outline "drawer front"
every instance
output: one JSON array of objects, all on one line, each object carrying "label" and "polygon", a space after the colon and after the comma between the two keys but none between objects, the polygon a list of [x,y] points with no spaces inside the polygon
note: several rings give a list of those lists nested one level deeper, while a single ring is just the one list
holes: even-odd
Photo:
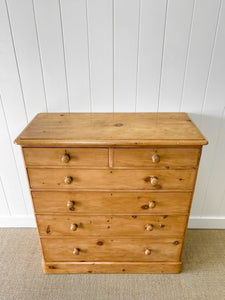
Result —
[{"label": "drawer front", "polygon": [[179,261],[182,245],[182,240],[173,238],[160,240],[161,239],[139,238],[88,238],[83,238],[41,238],[42,247],[45,261],[50,261],[122,261],[134,261],[138,262],[145,261]]},{"label": "drawer front", "polygon": [[70,192],[65,192],[32,192],[32,196],[35,210],[36,213],[59,213],[82,214],[90,213],[93,214],[120,214],[124,213],[133,214],[169,214],[188,214],[191,201],[191,193],[172,192],[168,193],[150,192],[137,193],[133,192],[127,193],[129,192]]},{"label": "drawer front", "polygon": [[[149,170],[96,170],[74,169],[28,169],[30,184],[31,188],[38,188],[45,189],[50,188],[57,189],[55,188],[74,189],[100,189],[105,190],[110,189],[129,189],[166,190],[192,190],[195,178],[196,170],[155,170],[157,169]],[[68,183],[68,179],[70,179]]]},{"label": "drawer front", "polygon": [[163,167],[197,167],[200,156],[200,149],[196,149],[186,148],[182,149],[174,148],[159,148],[155,149],[153,148],[149,149],[143,148],[141,149],[114,149],[114,167]]},{"label": "drawer front", "polygon": [[62,215],[58,216],[50,215],[37,215],[37,221],[39,232],[41,236],[86,236],[90,235],[103,236],[133,236],[160,237],[170,236],[183,237],[187,220],[187,216],[135,216],[137,215],[129,216],[70,216]]},{"label": "drawer front", "polygon": [[25,161],[27,166],[64,166],[68,167],[70,166],[77,167],[75,166],[82,167],[108,167],[108,148],[24,148],[24,153]]}]

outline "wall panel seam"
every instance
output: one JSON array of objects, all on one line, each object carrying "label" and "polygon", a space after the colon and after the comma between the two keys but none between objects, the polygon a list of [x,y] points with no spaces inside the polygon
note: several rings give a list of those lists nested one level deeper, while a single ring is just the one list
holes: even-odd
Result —
[{"label": "wall panel seam", "polygon": [[8,7],[7,0],[5,0],[6,11],[9,25],[10,34],[12,43],[13,51],[15,59],[16,67],[18,75],[20,88],[22,97],[23,103],[26,119],[26,123],[28,123],[28,117],[25,102],[24,94],[22,86],[22,82],[20,73],[19,68],[18,61],[17,57],[15,44],[13,35],[11,23],[9,11]]},{"label": "wall panel seam", "polygon": [[90,56],[90,45],[89,34],[89,30],[88,13],[88,3],[87,1],[89,0],[85,0],[86,19],[87,29],[87,45],[88,59],[89,75],[89,87],[90,103],[90,112],[92,112],[92,99],[91,82],[91,73]]},{"label": "wall panel seam", "polygon": [[161,57],[160,74],[159,82],[158,93],[157,109],[157,113],[159,110],[160,101],[161,89],[161,84],[162,78],[163,66],[164,56],[165,44],[166,30],[167,20],[168,8],[168,4],[169,0],[167,0],[166,4],[165,15],[164,28],[163,35],[162,50]]},{"label": "wall panel seam", "polygon": [[141,4],[142,0],[139,0],[139,4],[138,21],[138,29],[137,46],[137,50],[136,67],[136,85],[135,102],[135,113],[137,110],[137,102],[138,86],[138,80],[139,64],[139,60],[140,50],[139,52],[140,46],[140,27],[141,11]]},{"label": "wall panel seam", "polygon": [[66,59],[65,48],[64,35],[62,19],[61,2],[61,0],[58,0],[59,10],[60,23],[61,31],[62,44],[63,56],[63,60],[65,76],[66,88],[66,94],[68,106],[69,113],[70,111],[70,103],[68,87],[68,79],[67,72]]}]

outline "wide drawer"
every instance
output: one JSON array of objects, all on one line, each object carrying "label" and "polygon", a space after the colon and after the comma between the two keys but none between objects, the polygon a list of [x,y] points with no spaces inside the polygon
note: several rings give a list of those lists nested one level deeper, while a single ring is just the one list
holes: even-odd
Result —
[{"label": "wide drawer", "polygon": [[143,148],[139,149],[135,148],[131,149],[120,148],[122,149],[114,149],[114,167],[159,167],[181,167],[179,168],[186,167],[197,167],[199,161],[200,155],[200,149],[194,148],[147,148],[149,149]]},{"label": "wide drawer", "polygon": [[[159,170],[155,169],[151,170],[103,170],[67,169],[36,169],[30,168],[28,171],[31,189],[39,188],[44,189],[52,188],[57,189],[61,188],[68,189],[101,189],[105,190],[112,189],[131,189],[164,190],[192,190],[195,178],[196,170]],[[65,182],[69,178],[69,184]]]},{"label": "wide drawer", "polygon": [[72,216],[61,215],[59,216],[52,215],[37,215],[36,217],[40,236],[86,236],[90,235],[103,236],[142,236],[151,237],[164,236],[162,237],[168,236],[183,237],[187,220],[187,216],[138,216],[134,215],[130,216]]},{"label": "wide drawer", "polygon": [[171,192],[141,192],[143,193],[129,192],[72,192],[68,191],[62,192],[38,192],[34,191],[32,195],[34,207],[36,213],[59,213],[82,214],[119,214],[123,213],[132,214],[169,214],[188,214],[191,200],[191,193]]},{"label": "wide drawer", "polygon": [[108,148],[23,148],[24,154],[25,162],[27,166],[62,166],[94,167],[108,167]]},{"label": "wide drawer", "polygon": [[41,240],[44,258],[47,261],[121,261],[141,261],[179,261],[182,245],[182,239],[170,238],[165,239],[141,238],[88,238],[41,238]]}]

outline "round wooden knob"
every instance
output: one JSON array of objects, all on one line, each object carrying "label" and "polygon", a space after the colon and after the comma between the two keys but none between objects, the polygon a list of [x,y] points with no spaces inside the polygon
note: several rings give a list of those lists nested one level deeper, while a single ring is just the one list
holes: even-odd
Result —
[{"label": "round wooden knob", "polygon": [[71,184],[73,179],[71,176],[66,176],[64,180],[65,183],[67,184]]},{"label": "round wooden knob", "polygon": [[154,154],[152,157],[152,162],[155,163],[159,163],[160,161],[160,156],[158,154]]},{"label": "round wooden knob", "polygon": [[151,250],[148,248],[146,248],[145,251],[145,255],[150,255],[151,254]]},{"label": "round wooden knob", "polygon": [[156,202],[154,201],[149,201],[149,208],[154,208],[156,206]]},{"label": "round wooden knob", "polygon": [[74,248],[73,253],[75,255],[79,255],[80,249],[78,248]]},{"label": "round wooden knob", "polygon": [[67,163],[70,161],[70,155],[67,153],[65,153],[62,157],[62,159],[61,157],[62,162]]},{"label": "round wooden knob", "polygon": [[152,231],[154,226],[151,224],[147,224],[145,227],[147,231]]},{"label": "round wooden knob", "polygon": [[152,177],[151,177],[150,181],[153,186],[159,185],[158,184],[158,177],[154,176]]},{"label": "round wooden knob", "polygon": [[75,204],[75,201],[73,201],[69,200],[67,203],[67,205],[68,209],[73,211],[75,208],[74,209]]},{"label": "round wooden knob", "polygon": [[78,227],[78,225],[74,223],[73,224],[72,223],[70,228],[72,231],[76,231]]}]

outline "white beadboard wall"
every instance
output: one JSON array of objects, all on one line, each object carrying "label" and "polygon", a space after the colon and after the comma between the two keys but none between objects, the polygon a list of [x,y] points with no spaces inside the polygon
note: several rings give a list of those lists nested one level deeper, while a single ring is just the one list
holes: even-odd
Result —
[{"label": "white beadboard wall", "polygon": [[204,148],[196,188],[189,227],[196,228],[225,228],[225,0],[37,0],[0,0],[0,180],[0,226],[24,227],[35,226],[32,207],[20,147],[13,144],[14,139],[33,117],[40,112],[177,112],[182,111],[188,112],[209,141],[209,145]]}]

